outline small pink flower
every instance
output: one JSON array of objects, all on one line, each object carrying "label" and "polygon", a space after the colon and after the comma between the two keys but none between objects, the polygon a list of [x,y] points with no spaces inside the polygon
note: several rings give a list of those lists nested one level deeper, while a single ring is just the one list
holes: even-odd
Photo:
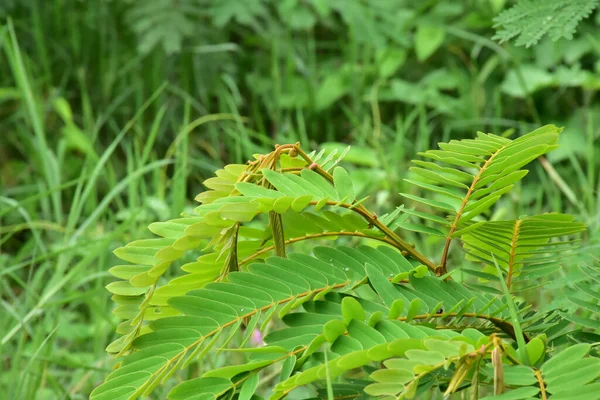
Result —
[{"label": "small pink flower", "polygon": [[259,329],[255,329],[252,333],[251,338],[251,343],[255,346],[263,346],[264,344],[262,339],[262,335]]}]

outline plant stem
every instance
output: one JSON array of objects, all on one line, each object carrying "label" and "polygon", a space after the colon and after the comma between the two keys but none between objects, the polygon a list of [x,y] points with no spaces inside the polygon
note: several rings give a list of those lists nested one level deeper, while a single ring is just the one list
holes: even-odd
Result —
[{"label": "plant stem", "polygon": [[[360,206],[350,208],[362,216],[368,223],[378,229],[391,239],[401,250],[405,251],[413,258],[426,266],[431,270],[435,272],[438,269],[436,265],[399,236],[384,224],[379,221],[377,215],[368,211],[363,205],[358,205]],[[300,156],[306,160],[309,164],[309,168],[316,172],[333,184],[333,176],[312,161],[312,159],[296,144],[294,147]]]},{"label": "plant stem", "polygon": [[458,226],[462,214],[469,200],[484,172],[494,159],[504,147],[502,147],[492,154],[480,169],[478,173],[474,178],[466,194],[451,226],[447,237],[439,267],[435,273],[439,276],[443,275],[447,273],[446,265],[449,252],[449,248],[452,240],[452,236]]},{"label": "plant stem", "polygon": [[[315,239],[324,237],[341,236],[351,236],[370,239],[382,241],[391,245],[394,246],[397,244],[390,239],[386,237],[380,237],[372,236],[365,234],[361,232],[320,232],[322,233],[310,234],[299,237],[286,240],[285,243],[286,245],[298,242],[305,240]],[[266,247],[254,253],[250,256],[239,262],[239,264],[242,265],[263,254],[273,250],[277,247],[274,245],[272,246]]]}]

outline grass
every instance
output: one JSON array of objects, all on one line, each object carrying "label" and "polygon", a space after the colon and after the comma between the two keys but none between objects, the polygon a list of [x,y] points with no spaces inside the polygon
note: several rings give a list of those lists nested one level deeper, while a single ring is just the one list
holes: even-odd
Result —
[{"label": "grass", "polygon": [[[32,78],[25,65],[18,45],[13,26],[9,23],[2,36],[3,46],[25,108],[18,127],[26,136],[31,132],[31,162],[38,166],[43,178],[30,188],[22,187],[16,201],[9,192],[1,198],[4,221],[23,220],[25,224],[8,222],[2,226],[2,244],[16,247],[2,269],[2,332],[0,336],[3,358],[2,384],[9,398],[84,398],[109,370],[111,363],[104,350],[116,327],[115,319],[111,315],[111,303],[103,288],[110,280],[107,270],[115,261],[109,250],[134,236],[147,235],[144,230],[147,220],[170,216],[174,209],[181,209],[186,198],[186,183],[188,162],[185,158],[161,159],[152,154],[152,140],[157,137],[163,112],[156,116],[147,143],[136,138],[124,141],[134,128],[140,129],[139,122],[162,94],[168,84],[163,84],[141,106],[98,156],[87,153],[78,165],[67,165],[78,160],[65,160],[64,143],[55,143],[54,149],[47,138],[51,129],[40,115],[46,104],[32,88]],[[97,133],[103,124],[110,121],[111,114],[100,116],[92,125],[96,133],[91,136],[98,140]],[[126,151],[126,166],[120,165],[115,154],[117,150]],[[168,207],[165,197],[167,189],[172,189],[173,208]],[[187,154],[187,140],[178,142],[178,150]],[[165,168],[173,166],[172,177],[165,179]],[[25,230],[31,231],[31,238],[21,236]],[[64,171],[75,166],[80,171]],[[124,167],[127,172],[123,174],[116,171]],[[46,188],[39,194],[34,191]]]},{"label": "grass", "polygon": [[[502,87],[506,75],[529,60],[531,52],[495,44],[484,31],[444,19],[449,37],[437,56],[420,65],[411,59],[411,44],[385,43],[390,48],[408,49],[407,60],[390,76],[378,76],[378,51],[337,18],[326,28],[297,32],[274,17],[257,28],[231,22],[216,34],[203,33],[181,53],[168,56],[158,48],[146,54],[137,51],[135,34],[124,34],[123,5],[94,2],[86,9],[66,1],[37,2],[10,10],[12,18],[0,27],[0,251],[0,389],[11,399],[85,399],[107,374],[113,362],[103,350],[113,338],[117,320],[111,313],[113,305],[104,287],[112,280],[107,271],[118,262],[110,251],[134,238],[150,237],[146,227],[152,221],[172,218],[193,205],[191,199],[202,190],[200,183],[224,163],[241,162],[277,143],[300,141],[308,148],[327,142],[345,142],[365,151],[352,162],[365,187],[377,185],[379,196],[370,200],[380,211],[399,203],[410,159],[436,142],[469,136],[478,129],[503,134],[511,128],[523,133],[540,122],[566,124],[569,141],[577,134],[584,134],[583,145],[569,149],[564,157],[536,164],[515,197],[504,201],[495,213],[509,217],[555,209],[573,213],[590,225],[589,239],[600,239],[599,112],[594,89],[564,85],[526,94],[526,99],[508,97]],[[329,78],[338,74],[346,79],[343,86],[323,89]],[[418,85],[397,93],[392,90],[401,80]],[[599,54],[596,47],[582,61],[584,67]],[[435,94],[420,100],[410,96],[420,92]],[[420,243],[426,254],[437,242]],[[315,110],[316,100],[330,105]],[[419,10],[419,18],[428,18],[427,11]],[[577,110],[582,117],[568,120]]]}]

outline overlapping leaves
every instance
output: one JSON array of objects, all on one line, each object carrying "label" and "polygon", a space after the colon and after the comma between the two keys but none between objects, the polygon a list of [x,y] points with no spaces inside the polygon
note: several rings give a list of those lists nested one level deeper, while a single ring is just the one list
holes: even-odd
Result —
[{"label": "overlapping leaves", "polygon": [[[197,196],[196,200],[203,202],[192,213],[171,221],[150,224],[150,230],[161,238],[136,241],[114,251],[117,257],[132,264],[116,266],[110,270],[113,275],[124,280],[112,283],[107,287],[118,306],[114,313],[124,320],[117,330],[123,336],[109,346],[108,351],[122,354],[128,350],[133,340],[140,335],[149,331],[146,321],[168,317],[177,312],[167,303],[169,299],[221,278],[230,270],[237,270],[239,266],[253,259],[261,259],[271,254],[274,247],[272,230],[265,221],[253,226],[242,225],[270,212],[283,213],[286,220],[285,237],[289,243],[321,237],[356,236],[384,240],[383,235],[369,227],[365,220],[350,212],[335,213],[322,208],[342,207],[348,209],[356,205],[354,189],[347,172],[336,165],[341,157],[334,152],[313,154],[327,169],[333,169],[333,183],[306,167],[306,161],[282,155],[282,165],[299,168],[300,174],[283,174],[267,169],[258,170],[246,165],[228,165],[203,183],[210,189]],[[183,263],[181,269],[186,273],[160,285],[161,279],[174,262]],[[303,212],[299,223],[296,215],[310,206],[315,212]],[[198,258],[190,260],[189,252],[202,252]],[[266,181],[273,189],[263,186]]]},{"label": "overlapping leaves", "polygon": [[[168,302],[175,315],[159,319],[150,324],[151,332],[142,335],[133,342],[134,352],[120,361],[120,367],[94,393],[92,398],[132,398],[149,392],[179,368],[185,366],[201,357],[218,343],[225,347],[239,331],[243,321],[247,321],[244,338],[238,338],[238,347],[246,346],[253,329],[263,327],[276,313],[289,327],[269,334],[266,341],[279,349],[266,358],[209,372],[204,378],[220,378],[229,379],[281,360],[283,354],[291,354],[298,348],[306,349],[297,356],[307,357],[326,341],[333,340],[334,332],[339,331],[339,325],[360,317],[374,322],[387,320],[407,323],[411,321],[435,321],[444,318],[452,320],[459,324],[487,327],[493,331],[503,332],[506,315],[504,304],[492,296],[473,293],[455,283],[445,283],[430,276],[425,266],[414,266],[397,251],[389,247],[374,248],[363,246],[356,249],[348,247],[317,247],[314,251],[316,258],[294,252],[286,259],[274,257],[267,258],[264,263],[254,263],[244,272],[232,272],[227,275],[227,281],[210,283],[185,295],[171,298]],[[365,283],[370,283],[379,297],[379,301],[368,301],[341,294],[336,296],[333,292],[345,292]],[[302,305],[305,312],[288,313]],[[343,305],[352,301],[352,306]]]},{"label": "overlapping leaves", "polygon": [[[212,244],[216,251],[226,248],[236,222],[235,218],[223,219],[220,214],[225,204],[215,204],[214,201],[225,198],[235,189],[234,185],[244,173],[246,165],[230,165],[218,171],[216,176],[205,183],[211,190],[205,192],[200,196],[205,203],[195,209],[193,213],[171,221],[150,224],[150,230],[161,238],[135,241],[115,250],[115,255],[130,264],[115,266],[110,270],[111,274],[123,280],[109,284],[107,288],[113,295],[113,299],[118,305],[114,313],[125,321],[118,326],[117,332],[123,335],[108,347],[108,351],[119,353],[127,351],[135,338],[149,329],[142,322],[170,315],[170,310],[157,307],[165,304],[167,298],[186,289],[202,283],[201,277],[187,278],[180,282],[182,289],[169,294],[158,288],[159,281],[168,270],[173,262],[183,257],[186,252]],[[205,268],[203,277],[205,283],[213,280],[224,266],[222,261],[219,268]],[[226,217],[235,217],[225,213]]]},{"label": "overlapping leaves", "polygon": [[[411,184],[432,193],[432,199],[405,194],[420,204],[415,210],[401,206],[379,217],[365,208],[347,171],[337,165],[341,157],[323,152],[307,154],[297,145],[284,145],[243,165],[228,166],[204,183],[210,190],[196,197],[202,204],[176,220],[151,225],[150,230],[161,238],[136,241],[114,252],[118,257],[132,264],[114,267],[110,272],[123,280],[108,285],[118,306],[114,312],[125,321],[117,329],[123,336],[108,348],[121,357],[114,372],[93,392],[92,399],[129,399],[150,394],[179,370],[202,359],[210,352],[236,352],[230,364],[199,373],[197,378],[178,384],[167,396],[172,399],[251,398],[259,386],[262,370],[278,371],[279,383],[274,386],[272,399],[282,398],[299,386],[312,385],[340,396],[360,395],[409,398],[434,385],[444,389],[446,395],[465,388],[467,376],[473,386],[471,397],[477,398],[479,386],[492,385],[496,394],[508,389],[507,397],[516,399],[548,394],[558,399],[569,393],[554,383],[563,378],[562,370],[543,371],[547,355],[546,332],[553,333],[552,343],[592,339],[589,332],[582,335],[561,334],[570,323],[589,328],[598,323],[592,314],[597,308],[597,286],[590,266],[580,270],[591,279],[579,279],[571,302],[583,310],[581,317],[550,306],[544,313],[496,296],[497,290],[479,285],[467,286],[454,280],[435,277],[444,274],[451,239],[461,237],[468,258],[486,264],[484,271],[464,270],[483,279],[496,278],[496,265],[507,273],[509,287],[557,272],[562,251],[571,247],[568,237],[584,228],[564,214],[547,214],[510,221],[486,221],[481,217],[528,172],[521,167],[554,147],[560,130],[551,125],[514,140],[483,133],[476,139],[439,144],[441,149],[420,154],[431,161],[415,161]],[[447,237],[439,268],[401,237],[399,229]],[[285,248],[306,240],[342,237],[369,239],[369,246],[312,247],[311,254],[289,253]],[[579,397],[596,389],[597,374],[587,371],[580,380]],[[341,376],[359,367],[365,380],[344,381]],[[578,368],[597,367],[596,358],[580,355]],[[263,345],[252,338],[255,333],[267,334]],[[170,272],[171,265],[180,265],[185,275]],[[443,210],[442,215],[428,212],[432,209]]]},{"label": "overlapping leaves", "polygon": [[516,38],[516,45],[529,47],[538,43],[547,34],[554,42],[561,38],[572,39],[577,27],[581,20],[589,16],[598,6],[599,2],[595,0],[550,0],[546,1],[534,0],[519,0],[514,6],[504,11],[494,19],[495,26],[498,30],[493,39],[503,42]]},{"label": "overlapping leaves", "polygon": [[418,154],[426,160],[414,160],[415,167],[410,168],[416,178],[407,180],[410,183],[434,194],[435,201],[410,194],[404,194],[406,198],[411,199],[431,208],[440,210],[450,218],[444,223],[451,231],[451,235],[457,234],[456,228],[473,219],[489,209],[502,196],[528,173],[519,169],[523,166],[554,148],[557,141],[560,129],[553,126],[546,126],[514,140],[490,134],[479,133],[476,139],[453,140],[439,145],[442,150],[431,150]]},{"label": "overlapping leaves", "polygon": [[586,332],[573,332],[571,336],[583,335],[588,337],[588,340],[592,342],[600,340],[600,281],[598,278],[600,275],[600,259],[596,256],[592,255],[590,262],[583,262],[578,266],[580,274],[578,278],[573,281],[567,291],[567,298],[569,302],[579,309],[579,313],[562,313],[563,317],[576,325],[590,331]]},{"label": "overlapping leaves", "polygon": [[491,208],[501,197],[512,189],[515,183],[523,178],[528,172],[520,169],[530,162],[556,147],[560,129],[552,125],[547,125],[528,134],[513,140],[491,134],[478,133],[477,139],[452,140],[448,143],[439,143],[440,150],[431,150],[418,154],[425,159],[412,161],[417,166],[410,168],[416,178],[406,180],[411,184],[433,194],[433,198],[420,197],[409,193],[402,194],[408,199],[416,201],[429,210],[441,211],[446,218],[428,218],[423,215],[414,215],[438,225],[447,238],[441,262],[443,269],[445,269],[450,242],[455,237],[461,236],[479,225],[471,223]]},{"label": "overlapping leaves", "polygon": [[537,284],[536,280],[555,272],[560,268],[560,254],[572,248],[571,243],[563,241],[549,242],[554,238],[566,237],[585,230],[585,224],[573,221],[573,216],[562,214],[553,213],[519,219],[515,221],[495,221],[479,224],[462,237],[464,248],[470,257],[485,264],[484,273],[496,274],[496,263],[507,272],[507,286],[511,288],[511,283],[532,281]]}]

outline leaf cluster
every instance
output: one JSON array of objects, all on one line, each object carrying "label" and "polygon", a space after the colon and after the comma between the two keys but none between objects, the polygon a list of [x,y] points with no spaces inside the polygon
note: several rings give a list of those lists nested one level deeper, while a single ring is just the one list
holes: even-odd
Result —
[{"label": "leaf cluster", "polygon": [[[261,398],[268,386],[270,399],[284,398],[300,387],[310,387],[318,396],[349,397],[413,398],[433,389],[448,396],[468,389],[472,399],[504,394],[510,398],[587,399],[599,389],[600,361],[593,346],[583,339],[586,328],[597,329],[598,289],[594,263],[581,270],[591,279],[581,279],[570,302],[584,313],[570,316],[561,308],[533,309],[531,304],[517,303],[514,293],[532,289],[527,283],[557,275],[573,248],[573,236],[585,229],[569,215],[553,213],[507,221],[487,220],[490,208],[528,173],[522,167],[556,147],[560,129],[547,125],[515,140],[480,132],[476,138],[440,144],[440,149],[421,153],[408,181],[414,190],[403,195],[417,204],[413,209],[401,206],[381,217],[366,208],[367,199],[359,197],[349,173],[338,165],[344,155],[333,152],[307,153],[297,144],[283,145],[244,164],[227,166],[205,182],[207,190],[196,197],[201,204],[182,218],[150,225],[150,230],[161,238],[136,241],[114,251],[117,256],[130,264],[115,266],[110,272],[121,280],[107,286],[118,306],[114,313],[123,320],[118,329],[120,336],[107,350],[120,358],[115,369],[92,394],[93,400],[138,398],[160,389],[179,369],[190,368],[212,354],[224,352],[232,362],[190,375],[168,392],[169,399]],[[441,237],[439,260],[433,261],[403,238],[406,230]],[[453,239],[462,242],[463,257],[448,257]],[[476,277],[477,283],[452,278],[459,269]],[[169,278],[169,272],[177,266],[185,273]],[[323,247],[325,238],[344,242]],[[563,349],[563,344],[575,341],[580,344]],[[494,288],[500,279],[502,291]]]},{"label": "leaf cluster", "polygon": [[578,24],[595,10],[599,4],[598,0],[519,0],[517,4],[498,15],[494,20],[495,26],[498,30],[494,39],[504,42],[516,38],[515,45],[529,47],[538,43],[546,34],[554,41],[563,38],[572,39]]}]

